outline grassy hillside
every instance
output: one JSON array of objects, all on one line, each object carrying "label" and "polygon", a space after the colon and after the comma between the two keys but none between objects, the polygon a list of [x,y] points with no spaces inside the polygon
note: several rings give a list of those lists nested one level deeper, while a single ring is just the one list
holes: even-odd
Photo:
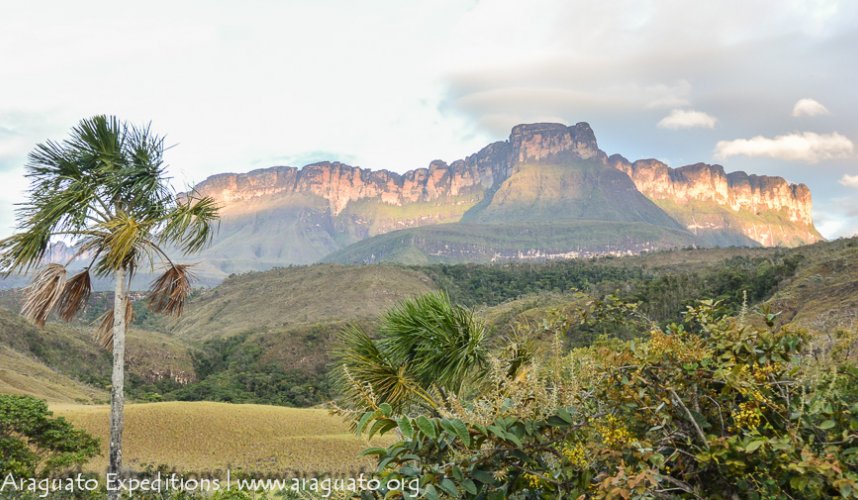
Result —
[{"label": "grassy hillside", "polygon": [[30,395],[53,402],[76,403],[99,403],[107,401],[108,397],[107,391],[83,383],[59,372],[49,367],[39,360],[12,349],[4,345],[0,345],[0,393]]},{"label": "grassy hillside", "polygon": [[[503,224],[512,223],[551,223],[574,220],[633,221],[682,231],[684,228],[638,191],[630,179],[621,172],[595,161],[580,160],[567,164],[518,164],[514,171],[493,194],[489,202],[473,209],[465,215],[462,222]],[[576,242],[584,246],[588,240],[582,239]]]},{"label": "grassy hillside", "polygon": [[816,241],[822,238],[815,227],[791,221],[786,210],[776,211],[772,210],[756,212],[745,210],[736,211],[714,202],[694,200],[682,203],[669,199],[659,199],[653,201],[667,213],[692,231],[704,246],[719,246],[738,245],[755,246],[760,243],[769,246],[784,246],[791,247],[801,245],[808,241]]},{"label": "grassy hillside", "polygon": [[314,265],[305,267],[281,268],[265,272],[243,274],[231,277],[216,288],[205,291],[190,304],[185,314],[172,330],[178,337],[197,341],[246,333],[273,332],[323,323],[339,322],[372,317],[404,298],[426,292],[433,288],[432,281],[420,272],[392,266],[348,267],[333,265]]},{"label": "grassy hillside", "polygon": [[172,335],[196,348],[194,368],[199,382],[162,394],[167,398],[191,401],[205,400],[309,406],[331,398],[326,375],[330,354],[339,331],[351,321],[371,326],[377,316],[405,298],[422,294],[434,289],[433,281],[420,271],[391,266],[349,267],[331,265],[285,268],[231,277],[218,287],[204,292],[189,304],[184,317],[175,325]]},{"label": "grassy hillside", "polygon": [[[44,390],[38,390],[36,385],[28,392],[51,400],[78,400],[81,389],[75,385],[82,385],[93,394],[101,394],[110,384],[110,354],[97,346],[91,337],[91,325],[49,322],[44,329],[38,329],[16,313],[0,307],[0,344],[10,362],[1,365],[4,369],[0,375],[0,382],[12,387],[19,380],[33,373],[70,386],[68,399],[44,384]],[[182,382],[195,379],[194,366],[190,350],[184,343],[166,334],[132,328],[128,335],[126,359],[130,393],[132,397],[142,396],[159,385],[174,386],[177,380]]]},{"label": "grassy hillside", "polygon": [[634,253],[651,250],[689,246],[693,244],[693,237],[687,232],[641,223],[580,220],[543,224],[446,224],[396,231],[361,241],[325,257],[324,261],[348,264],[390,262],[412,265],[443,263],[482,263],[517,260],[521,261],[560,258],[591,257],[596,255]]},{"label": "grassy hillside", "polygon": [[[134,404],[126,405],[123,456],[125,466],[135,470],[161,466],[186,472],[217,473],[228,469],[257,473],[298,474],[347,473],[371,468],[372,462],[358,454],[370,444],[349,431],[343,420],[322,409],[301,409],[256,405],[234,405],[222,403],[196,403],[170,402],[166,403]],[[53,404],[51,410],[101,439],[103,448],[101,457],[95,457],[86,469],[101,472],[107,467],[107,444],[108,406]]]},{"label": "grassy hillside", "polygon": [[803,257],[803,261],[792,279],[786,281],[768,302],[774,311],[781,311],[781,322],[789,322],[827,335],[837,328],[853,329],[858,327],[858,237],[830,242],[824,242],[797,248],[791,252]]}]

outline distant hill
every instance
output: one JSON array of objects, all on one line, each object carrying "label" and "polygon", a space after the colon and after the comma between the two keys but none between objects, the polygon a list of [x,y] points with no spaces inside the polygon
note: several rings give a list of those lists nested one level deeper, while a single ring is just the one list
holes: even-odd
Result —
[{"label": "distant hill", "polygon": [[653,225],[645,222],[623,222],[600,220],[567,221],[552,223],[535,223],[483,224],[463,223],[443,224],[396,231],[358,242],[325,257],[322,261],[346,264],[366,264],[388,262],[413,265],[439,263],[486,263],[500,261],[518,261],[581,258],[609,255],[630,255],[653,250],[690,246],[695,243],[694,237],[684,230]]},{"label": "distant hill", "polygon": [[800,247],[792,251],[804,258],[794,277],[784,282],[768,302],[773,310],[781,313],[780,321],[806,328],[824,335],[831,335],[836,328],[844,328],[853,329],[858,328],[858,237]]},{"label": "distant hill", "polygon": [[[358,323],[372,331],[377,317],[401,300],[433,290],[447,290],[455,301],[477,309],[499,336],[511,332],[511,324],[522,319],[541,326],[541,319],[579,299],[572,290],[584,291],[593,298],[615,293],[623,300],[642,303],[641,311],[657,321],[679,321],[684,307],[701,298],[720,298],[735,313],[746,295],[751,304],[770,303],[782,321],[813,330],[817,336],[830,334],[838,327],[855,328],[858,305],[858,237],[792,248],[730,248],[657,251],[631,256],[549,260],[503,260],[493,264],[345,265],[321,264],[234,275],[215,288],[198,292],[186,309],[186,316],[175,322],[152,322],[142,313],[130,334],[128,361],[132,398],[148,398],[152,392],[169,399],[268,403],[302,406],[314,405],[331,397],[327,379],[330,357],[338,332],[348,323]],[[19,317],[15,297],[6,293],[0,303],[0,391],[35,393],[55,401],[104,401],[109,380],[109,355],[94,346],[87,325],[51,323],[40,331]],[[468,231],[449,237],[472,238],[481,225],[449,224],[390,233],[387,237],[410,232],[417,234],[447,226]],[[646,225],[614,221],[615,232],[628,232]],[[97,294],[91,307],[93,316],[106,297]],[[416,260],[424,263],[428,253]],[[656,226],[657,231],[674,231]]]},{"label": "distant hill", "polygon": [[283,330],[329,322],[343,322],[374,317],[402,300],[434,289],[434,285],[429,278],[420,272],[393,266],[357,266],[314,265],[275,269],[267,272],[249,273],[230,277],[217,287],[203,292],[187,307],[186,312],[172,329],[172,333],[179,338],[197,341],[246,333],[259,333],[264,328],[270,331]]},{"label": "distant hill", "polygon": [[[811,194],[805,185],[792,185],[780,178],[725,172],[722,166],[699,164],[673,169],[652,159],[632,163],[618,155],[609,157],[599,147],[591,127],[584,122],[571,126],[548,123],[517,125],[506,141],[494,142],[476,153],[448,164],[437,159],[428,166],[399,174],[383,170],[373,171],[334,162],[320,162],[300,168],[274,167],[241,174],[217,174],[195,186],[198,192],[215,197],[224,206],[220,235],[200,258],[200,273],[209,278],[291,264],[327,262],[448,262],[567,257],[578,255],[624,254],[687,245],[705,246],[793,246],[821,239],[811,220]],[[611,227],[599,232],[593,226],[598,222],[646,224],[647,230],[630,232]],[[459,240],[471,230],[476,231],[472,239]],[[482,238],[488,233],[496,233],[490,240]],[[535,224],[540,229],[524,231]]]},{"label": "distant hill", "polygon": [[[7,300],[0,307],[0,382],[0,392],[21,393],[36,395],[52,401],[69,402],[95,402],[106,401],[110,380],[110,354],[98,347],[92,339],[89,326],[51,322],[43,329],[36,328],[13,310],[5,308],[15,303]],[[185,382],[194,380],[195,374],[189,347],[166,334],[133,328],[129,331],[126,357],[128,377],[139,385],[167,380]]]},{"label": "distant hill", "polygon": [[[318,162],[299,168],[284,166],[213,175],[194,187],[197,192],[215,198],[221,206],[219,229],[211,245],[197,255],[177,259],[194,263],[200,284],[213,286],[231,274],[322,262],[374,263],[486,262],[635,254],[640,252],[683,247],[770,246],[790,247],[822,240],[812,221],[812,196],[806,185],[788,183],[784,178],[725,171],[723,166],[698,163],[675,168],[653,159],[630,161],[617,154],[610,156],[599,148],[595,134],[587,122],[570,126],[554,123],[517,124],[507,140],[491,143],[474,154],[450,163],[435,159],[426,167],[400,173],[356,167],[337,162]],[[63,262],[76,253],[61,242],[53,242],[47,260]],[[152,274],[142,268],[133,286],[140,289],[152,281]],[[28,277],[13,277],[0,281],[1,288],[21,287]],[[110,289],[111,284],[97,279],[96,289]]]}]

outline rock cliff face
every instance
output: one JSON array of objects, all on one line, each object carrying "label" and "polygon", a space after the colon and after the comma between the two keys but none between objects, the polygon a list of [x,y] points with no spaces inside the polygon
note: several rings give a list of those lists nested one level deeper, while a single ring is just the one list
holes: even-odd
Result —
[{"label": "rock cliff face", "polygon": [[459,222],[504,224],[509,216],[518,223],[550,224],[559,220],[641,221],[672,230],[687,230],[703,245],[745,244],[792,245],[820,240],[812,221],[810,192],[806,186],[789,184],[783,178],[749,175],[742,172],[726,173],[720,165],[697,164],[673,169],[655,160],[629,161],[618,155],[608,157],[598,146],[594,132],[587,123],[569,125],[541,123],[514,126],[508,140],[492,143],[475,154],[448,164],[437,159],[427,166],[400,174],[384,170],[374,171],[335,162],[322,162],[300,167],[273,167],[240,174],[218,174],[207,179],[196,187],[199,192],[215,197],[224,205],[221,234],[208,254],[221,270],[242,270],[318,261],[329,253],[366,238],[400,229]]},{"label": "rock cliff face", "polygon": [[588,123],[582,122],[570,127],[560,124],[546,123],[517,125],[512,129],[509,141],[512,151],[512,159],[518,163],[543,162],[560,162],[571,159],[601,159],[606,156],[598,147],[595,135]]},{"label": "rock cliff face", "polygon": [[[658,160],[649,159],[630,162],[620,155],[613,155],[607,160],[611,166],[626,173],[633,181],[638,189],[693,232],[736,230],[764,246],[789,245],[818,241],[822,238],[813,226],[811,192],[805,184],[790,184],[781,177],[750,175],[740,171],[727,174],[722,166],[699,163],[673,169]],[[729,214],[735,215],[735,220],[730,220]]]},{"label": "rock cliff face", "polygon": [[228,205],[255,198],[287,195],[300,193],[318,196],[328,201],[333,215],[339,215],[352,202],[367,199],[374,199],[389,205],[402,206],[411,203],[430,202],[445,198],[476,195],[481,198],[486,191],[504,181],[517,165],[529,163],[562,162],[576,159],[606,161],[607,156],[598,148],[595,135],[588,124],[582,122],[570,127],[560,124],[527,124],[514,127],[508,140],[490,144],[477,153],[449,165],[440,160],[435,160],[426,168],[420,168],[400,174],[384,170],[373,171],[336,162],[321,162],[308,165],[300,169],[293,167],[274,167],[256,170],[241,174],[220,174],[209,177],[195,188],[200,192],[212,196]]},{"label": "rock cliff face", "polygon": [[449,165],[439,160],[431,162],[428,168],[420,168],[400,174],[384,170],[373,171],[336,162],[323,162],[311,164],[299,169],[292,167],[274,167],[256,170],[243,174],[221,174],[210,177],[195,188],[202,193],[210,195],[228,205],[255,198],[303,194],[318,196],[328,201],[332,215],[338,215],[352,202],[371,198],[388,205],[401,206],[411,203],[435,201],[444,198],[465,195],[481,194],[495,183],[497,179],[507,176],[510,148],[508,142],[498,142],[490,145],[473,155]]}]

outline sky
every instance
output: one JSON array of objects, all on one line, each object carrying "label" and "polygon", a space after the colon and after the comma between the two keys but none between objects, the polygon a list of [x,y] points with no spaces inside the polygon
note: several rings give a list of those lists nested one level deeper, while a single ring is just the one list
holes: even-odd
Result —
[{"label": "sky", "polygon": [[858,66],[858,3],[853,0],[661,0],[335,1],[52,1],[4,2],[0,8],[0,236],[12,234],[15,204],[24,201],[27,181],[23,174],[27,153],[40,141],[63,138],[80,117],[111,113],[135,123],[147,123],[167,137],[169,170],[178,189],[202,181],[209,175],[279,165],[301,166],[315,161],[336,160],[366,168],[402,171],[427,166],[434,158],[452,162],[508,135],[513,124],[534,122],[591,123],[602,150],[632,159],[657,158],[675,167],[701,161],[756,174],[779,175],[812,188],[816,226],[828,238],[858,234]]}]

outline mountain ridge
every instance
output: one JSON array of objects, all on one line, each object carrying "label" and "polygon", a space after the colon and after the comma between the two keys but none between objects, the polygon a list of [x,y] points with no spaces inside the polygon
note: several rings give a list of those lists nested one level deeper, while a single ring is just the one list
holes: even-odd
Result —
[{"label": "mountain ridge", "polygon": [[[550,224],[560,219],[636,221],[688,232],[699,246],[761,245],[766,246],[792,246],[822,239],[812,224],[812,202],[809,189],[804,184],[791,184],[779,177],[749,175],[742,172],[727,173],[722,166],[701,163],[675,168],[652,159],[632,162],[617,154],[609,156],[599,148],[595,133],[586,121],[569,126],[557,123],[522,124],[513,127],[507,140],[492,142],[475,153],[450,163],[435,159],[426,167],[409,170],[401,174],[387,170],[373,170],[336,162],[316,162],[303,167],[279,166],[239,173],[226,173],[210,176],[194,189],[223,203],[222,233],[202,256],[213,272],[227,273],[270,268],[278,265],[314,263],[354,243],[395,231],[442,224],[469,223],[521,223]],[[515,249],[526,254],[541,254],[536,240],[532,249]],[[482,253],[509,254],[511,249],[484,249]],[[568,253],[555,248],[552,254]]]}]

